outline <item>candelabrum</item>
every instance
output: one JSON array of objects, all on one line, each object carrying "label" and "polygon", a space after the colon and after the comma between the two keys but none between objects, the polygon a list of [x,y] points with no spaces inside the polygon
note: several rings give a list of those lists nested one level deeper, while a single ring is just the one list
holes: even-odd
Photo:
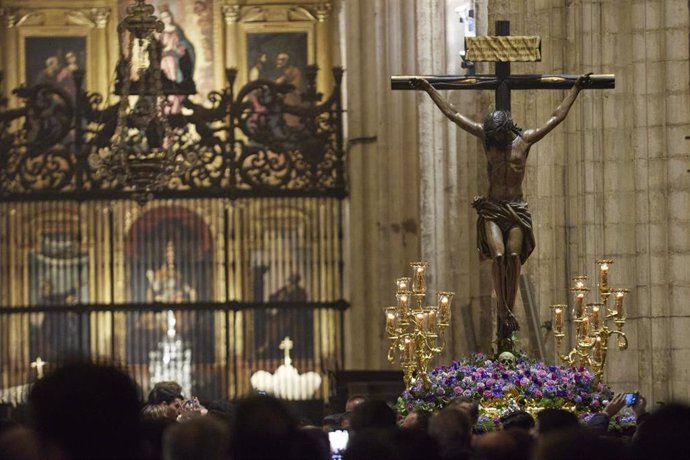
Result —
[{"label": "candelabrum", "polygon": [[[590,368],[596,373],[596,381],[602,381],[608,350],[608,341],[611,336],[616,336],[618,350],[624,350],[628,348],[627,335],[622,331],[626,321],[624,306],[624,299],[629,290],[611,288],[609,284],[609,272],[613,261],[603,259],[596,262],[599,267],[598,302],[592,303],[586,303],[586,298],[590,290],[587,284],[588,276],[575,276],[572,280],[573,284],[570,290],[572,294],[573,304],[572,318],[575,325],[575,347],[565,354],[561,354],[561,345],[565,336],[564,329],[564,316],[567,306],[562,304],[552,305],[554,338],[556,342],[556,350],[561,361],[570,365],[579,364]],[[610,328],[611,324],[615,325],[615,329]]]},{"label": "candelabrum", "polygon": [[428,376],[429,364],[434,355],[442,352],[445,347],[444,331],[450,324],[453,292],[437,292],[437,306],[424,306],[427,293],[425,274],[429,264],[425,262],[414,262],[410,264],[413,270],[413,276],[400,278],[395,280],[397,305],[385,308],[386,324],[386,333],[391,342],[388,352],[388,359],[391,363],[398,359],[404,372],[405,388],[409,388],[420,378],[428,389],[431,384]]}]

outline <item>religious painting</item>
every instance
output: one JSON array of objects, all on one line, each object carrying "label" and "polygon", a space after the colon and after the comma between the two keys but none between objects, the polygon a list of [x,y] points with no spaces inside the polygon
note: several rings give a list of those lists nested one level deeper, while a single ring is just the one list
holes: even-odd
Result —
[{"label": "religious painting", "polygon": [[305,229],[308,224],[307,216],[302,210],[285,208],[276,209],[264,208],[263,229],[260,246],[255,248],[251,254],[252,289],[254,301],[267,304],[268,308],[257,310],[254,317],[255,356],[259,359],[276,360],[283,356],[278,346],[287,335],[294,341],[293,358],[307,358],[313,356],[313,312],[300,305],[314,300],[308,289],[312,274],[311,246],[305,237],[308,233]]},{"label": "religious painting", "polygon": [[[292,90],[285,94],[283,101],[286,105],[297,106],[301,103],[301,95],[306,88],[306,67],[311,61],[310,51],[309,33],[303,30],[287,31],[268,31],[263,28],[255,29],[249,28],[245,37],[246,43],[246,76],[247,82],[259,80],[269,80],[280,84],[291,85]],[[270,130],[274,138],[282,138],[286,136],[286,130],[300,127],[299,117],[293,114],[271,115],[267,107],[271,101],[263,99],[270,96],[258,89],[248,95],[248,101],[251,105],[254,114],[248,121],[248,128],[252,131],[258,131]]]},{"label": "religious painting", "polygon": [[303,88],[304,76],[308,62],[308,32],[254,32],[247,34],[247,81],[253,81],[259,79],[265,79],[294,85],[298,89]]},{"label": "religious painting", "polygon": [[55,221],[51,227],[39,230],[36,248],[28,254],[29,288],[29,303],[34,306],[49,307],[56,310],[30,315],[30,339],[29,350],[32,360],[40,356],[44,361],[57,362],[77,353],[88,352],[89,322],[88,317],[80,317],[79,313],[61,311],[61,307],[75,305],[89,302],[88,287],[89,270],[88,257],[81,247],[78,230],[70,225],[69,221]]},{"label": "religious painting", "polygon": [[169,341],[176,343],[191,354],[191,363],[212,362],[214,358],[214,340],[213,317],[211,312],[164,310],[167,305],[213,301],[213,241],[210,228],[200,215],[184,206],[158,206],[144,212],[132,223],[125,240],[125,253],[128,300],[132,302],[161,305],[163,311],[157,312],[131,313],[128,318],[127,343],[127,356],[130,363],[156,365],[151,362],[155,353]]},{"label": "religious painting", "polygon": [[[196,84],[197,96],[190,96],[197,102],[203,103],[209,92],[215,89],[214,80],[214,0],[198,0],[194,1],[178,0],[151,0],[147,2],[155,7],[154,14],[164,23],[164,30],[157,36],[162,46],[161,69],[169,80],[179,83],[190,79]],[[126,7],[133,2],[129,0],[118,0],[120,21],[126,16]]]},{"label": "religious painting", "polygon": [[55,37],[31,36],[25,38],[24,45],[25,66],[24,73],[25,81],[28,86],[44,83],[54,84],[64,90],[69,97],[74,100],[77,90],[74,79],[74,71],[85,69],[86,59],[86,36],[61,36]]}]

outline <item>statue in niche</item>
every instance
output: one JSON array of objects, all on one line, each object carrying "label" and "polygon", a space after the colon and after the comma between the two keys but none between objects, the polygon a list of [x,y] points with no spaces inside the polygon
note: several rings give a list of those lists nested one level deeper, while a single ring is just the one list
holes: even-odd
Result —
[{"label": "statue in niche", "polygon": [[162,302],[173,303],[192,302],[196,301],[196,290],[184,281],[181,272],[176,268],[175,253],[175,248],[172,241],[168,241],[165,250],[165,259],[160,267],[155,270],[150,269],[145,273],[148,281],[147,298],[147,302]]},{"label": "statue in niche", "polygon": [[498,337],[511,343],[498,343],[499,350],[512,349],[511,334],[519,329],[513,310],[518,287],[521,268],[535,247],[535,240],[532,228],[532,219],[523,195],[522,184],[524,179],[526,162],[531,147],[563,121],[581,90],[590,84],[590,73],[579,77],[564,99],[544,125],[538,128],[521,130],[513,121],[510,112],[503,110],[492,111],[485,119],[483,124],[476,122],[461,114],[424,78],[412,78],[410,82],[414,88],[426,91],[445,116],[462,129],[482,140],[487,161],[487,170],[489,189],[487,196],[475,197],[473,205],[478,214],[477,228],[478,248],[482,256],[493,260],[493,285],[498,301]]},{"label": "statue in niche", "polygon": [[[256,330],[257,344],[257,353],[260,358],[280,359],[279,343],[287,335],[293,338],[295,343],[295,356],[300,358],[312,356],[313,352],[312,338],[313,334],[313,322],[312,311],[305,308],[278,308],[274,307],[266,310],[257,311],[256,322],[262,325]],[[287,283],[269,295],[269,303],[302,303],[307,302],[307,293],[305,288],[301,286],[301,274],[293,273],[288,277]]]},{"label": "statue in niche", "polygon": [[301,277],[299,273],[293,273],[288,278],[287,284],[278,289],[275,293],[271,294],[269,298],[269,302],[305,302],[307,298],[306,290],[300,285]]}]

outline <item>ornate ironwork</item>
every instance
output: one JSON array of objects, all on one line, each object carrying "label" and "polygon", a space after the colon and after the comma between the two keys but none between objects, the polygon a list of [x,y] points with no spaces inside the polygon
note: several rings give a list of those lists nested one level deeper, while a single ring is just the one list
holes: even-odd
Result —
[{"label": "ornate ironwork", "polygon": [[[293,86],[268,80],[255,80],[234,93],[236,69],[226,70],[228,86],[222,90],[210,93],[206,104],[197,104],[188,99],[183,101],[184,111],[166,116],[172,132],[169,141],[180,170],[154,195],[164,197],[187,196],[270,196],[289,195],[346,197],[340,85],[342,81],[343,69],[334,68],[335,86],[331,95],[323,101],[315,86],[317,68],[311,65],[305,73],[307,85],[301,93]],[[121,177],[105,176],[99,166],[113,157],[120,106],[119,102],[105,107],[103,95],[79,90],[74,100],[58,87],[42,84],[32,87],[20,87],[12,92],[22,103],[16,108],[9,108],[7,99],[0,101],[0,201],[62,198],[76,195],[81,200],[109,197],[136,195],[136,190]],[[80,72],[75,77],[76,87],[81,88],[84,75]],[[136,134],[128,140],[134,150],[138,146]],[[154,167],[143,161],[140,168]],[[138,116],[135,110],[129,117]]]}]

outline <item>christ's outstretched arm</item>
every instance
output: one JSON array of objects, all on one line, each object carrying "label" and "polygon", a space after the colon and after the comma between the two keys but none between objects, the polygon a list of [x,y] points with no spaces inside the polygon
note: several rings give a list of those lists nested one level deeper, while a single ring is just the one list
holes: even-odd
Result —
[{"label": "christ's outstretched arm", "polygon": [[412,78],[410,81],[413,87],[422,89],[428,93],[434,102],[448,118],[462,129],[479,138],[483,141],[484,139],[484,133],[482,125],[466,117],[458,112],[456,108],[440,95],[440,93],[426,80],[422,78]]},{"label": "christ's outstretched arm", "polygon": [[539,128],[525,130],[522,134],[523,141],[530,145],[539,141],[564,120],[577,97],[581,89],[589,84],[591,73],[585,75],[581,75],[577,80],[565,98],[555,110],[544,126]]}]

